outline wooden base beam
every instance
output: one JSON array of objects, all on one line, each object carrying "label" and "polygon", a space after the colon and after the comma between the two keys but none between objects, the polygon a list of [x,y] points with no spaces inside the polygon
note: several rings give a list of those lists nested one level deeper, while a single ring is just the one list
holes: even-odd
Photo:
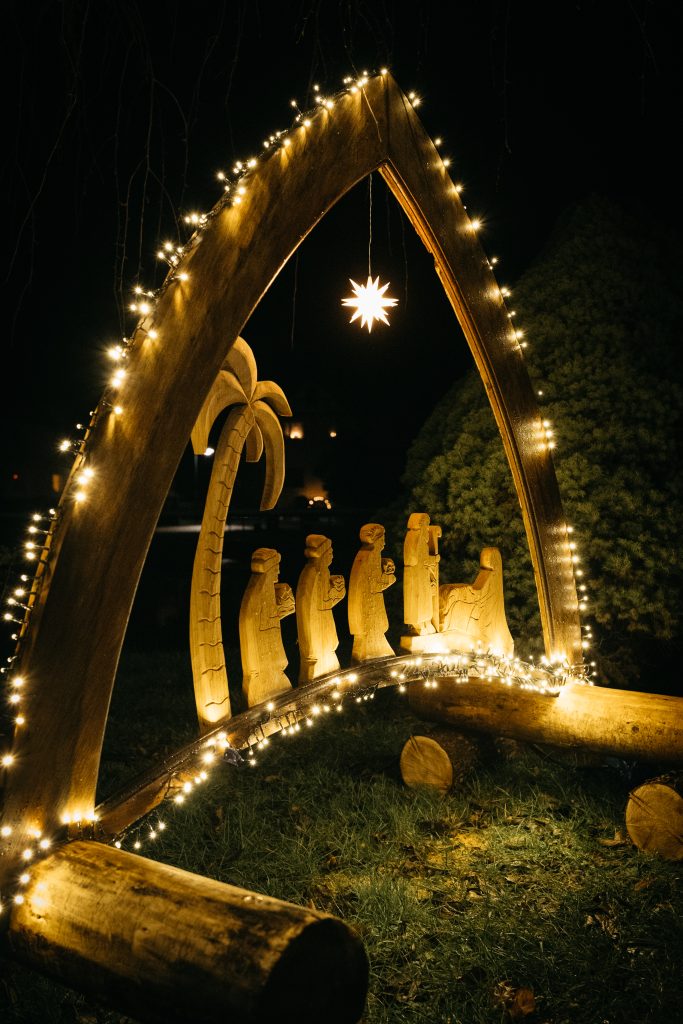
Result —
[{"label": "wooden base beam", "polygon": [[222,883],[93,842],[79,841],[64,846],[32,869],[23,904],[14,906],[6,940],[12,954],[19,960],[141,1021],[186,1024],[232,1021],[242,1024],[283,1020],[352,1024],[362,1016],[369,970],[362,943],[347,925],[336,918]]},{"label": "wooden base beam", "polygon": [[409,698],[412,711],[422,719],[450,724],[465,729],[562,747],[576,747],[627,759],[678,765],[683,764],[683,699],[664,695],[635,692],[570,683],[555,697],[483,680],[456,683],[453,679],[441,678],[436,689],[427,688],[420,681],[410,685]]}]

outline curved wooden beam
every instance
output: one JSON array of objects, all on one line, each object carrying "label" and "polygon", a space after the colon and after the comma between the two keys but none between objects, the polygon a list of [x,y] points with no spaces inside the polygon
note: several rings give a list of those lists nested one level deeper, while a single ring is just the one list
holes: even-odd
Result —
[{"label": "curved wooden beam", "polygon": [[28,724],[15,738],[13,767],[6,783],[3,819],[13,826],[17,850],[30,829],[52,830],[63,816],[92,814],[103,734],[121,646],[142,567],[163,503],[197,416],[230,347],[268,287],[298,246],[334,203],[369,173],[378,168],[434,258],[435,266],[474,355],[500,429],[522,509],[536,577],[547,652],[580,661],[580,630],[568,538],[551,457],[543,440],[542,422],[521,353],[497,284],[442,160],[407,98],[388,74],[371,80],[362,90],[339,97],[331,110],[323,107],[288,135],[289,145],[272,149],[246,178],[240,204],[218,206],[182,263],[183,276],[171,281],[134,331],[125,381],[116,396],[122,414],[101,404],[85,440],[85,460],[94,473],[85,503],[74,503],[70,487],[63,497],[50,557],[21,654]]}]

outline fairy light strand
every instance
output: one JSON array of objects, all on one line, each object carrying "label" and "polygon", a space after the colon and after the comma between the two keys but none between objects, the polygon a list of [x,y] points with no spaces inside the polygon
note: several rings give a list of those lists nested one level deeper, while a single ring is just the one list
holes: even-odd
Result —
[{"label": "fairy light strand", "polygon": [[[88,439],[99,418],[108,412],[117,418],[125,413],[119,394],[125,390],[132,353],[146,341],[158,342],[158,331],[151,325],[159,298],[175,283],[182,284],[190,278],[182,264],[200,242],[204,229],[229,205],[239,205],[247,195],[249,184],[261,161],[290,146],[292,131],[310,128],[315,117],[330,116],[344,96],[358,94],[376,73],[345,77],[342,89],[327,96],[316,83],[313,90],[313,108],[302,110],[293,98],[294,119],[290,129],[276,131],[265,138],[261,155],[234,160],[231,174],[219,170],[216,176],[222,187],[222,195],[208,213],[192,211],[181,218],[192,233],[184,244],[166,240],[158,247],[157,256],[169,269],[160,288],[152,290],[136,284],[128,309],[139,317],[133,335],[109,347],[106,355],[116,366],[98,406],[91,411],[89,425],[77,424],[75,428],[85,436],[61,440],[58,451],[75,459],[57,509],[50,509],[46,516],[34,515],[22,552],[33,573],[23,573],[7,603],[10,610],[4,613],[5,621],[20,627],[10,635],[16,646],[0,671],[8,683],[8,700],[14,713],[15,734],[26,725],[24,676],[14,670],[20,668],[22,643],[30,626],[31,611],[39,593],[56,528],[66,501],[77,507],[87,501],[92,486],[96,485],[96,468],[86,461]],[[467,654],[456,657],[470,659],[457,665],[442,660],[424,684],[430,687],[437,685],[432,675],[442,675],[464,681],[473,673],[484,671],[487,678],[496,678],[506,683],[551,693],[568,678],[585,682],[596,676],[596,661],[586,661],[593,638],[591,626],[585,624],[582,628],[583,663],[571,671],[566,667],[560,672],[545,664],[542,669],[521,669],[521,662],[492,661],[493,655]],[[571,571],[578,580],[579,610],[584,613],[588,608],[587,589],[574,539],[567,541]],[[261,751],[269,741],[264,729],[272,724],[268,719],[259,724],[260,737],[247,744],[247,763],[256,764],[255,751]],[[539,437],[540,449],[552,453],[556,442],[550,420],[542,420]],[[528,344],[523,329],[512,325],[516,310],[506,310],[512,332],[512,339],[520,353]],[[27,861],[45,852],[52,840],[37,834],[34,847],[26,847],[22,855]],[[195,780],[186,779],[178,796],[185,797],[208,778],[208,768],[199,768]],[[319,714],[329,713],[333,706],[340,712],[344,704],[340,701],[321,705],[302,720],[309,729]],[[409,663],[393,679],[401,693],[412,678]],[[478,234],[484,223],[479,217],[469,217],[463,205],[469,230]],[[11,750],[0,754],[0,766],[6,771],[11,769],[15,758]],[[285,737],[300,731],[301,720],[296,719],[279,730]],[[446,174],[450,192],[459,201],[464,186],[452,183]],[[2,824],[0,838],[9,839],[18,826]],[[417,91],[410,91],[407,99],[414,109],[423,102]],[[505,286],[497,287],[497,300],[504,304],[511,291]],[[534,671],[546,672],[548,681],[539,687]],[[96,819],[85,814],[82,827],[95,828]],[[150,833],[154,837],[166,827],[160,819]],[[486,260],[487,268],[493,275],[498,256]],[[438,158],[446,173],[452,160],[447,156]],[[374,691],[356,697],[360,702],[374,698]],[[437,151],[444,141],[438,136],[433,142]],[[47,522],[47,530],[35,525],[41,518]],[[385,76],[389,69],[382,67],[378,76]],[[419,660],[410,663],[418,669]]]}]

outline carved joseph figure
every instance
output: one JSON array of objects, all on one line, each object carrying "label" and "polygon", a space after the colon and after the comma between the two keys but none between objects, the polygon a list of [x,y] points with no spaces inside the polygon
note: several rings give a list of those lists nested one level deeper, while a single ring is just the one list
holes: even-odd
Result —
[{"label": "carved joseph figure", "polygon": [[410,626],[413,635],[424,635],[436,632],[434,621],[434,598],[438,591],[438,564],[440,556],[436,552],[436,545],[441,528],[433,528],[430,535],[430,516],[426,513],[412,513],[408,520],[406,537],[404,543],[404,622]]}]

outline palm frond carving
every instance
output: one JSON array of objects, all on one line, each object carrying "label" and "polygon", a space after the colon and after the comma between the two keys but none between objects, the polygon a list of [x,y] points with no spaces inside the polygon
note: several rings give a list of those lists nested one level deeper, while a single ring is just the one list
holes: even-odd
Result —
[{"label": "palm frond carving", "polygon": [[203,454],[207,449],[210,431],[217,417],[226,409],[230,410],[217,444],[193,568],[190,613],[190,650],[196,701],[200,727],[205,730],[230,717],[231,712],[221,626],[221,571],[224,530],[242,450],[248,462],[257,462],[265,452],[265,479],[260,506],[262,510],[274,508],[284,484],[284,441],[279,416],[291,416],[291,409],[282,389],[272,381],[258,381],[256,363],[252,350],[242,338],[237,338],[202,407],[191,436],[194,454]]}]

